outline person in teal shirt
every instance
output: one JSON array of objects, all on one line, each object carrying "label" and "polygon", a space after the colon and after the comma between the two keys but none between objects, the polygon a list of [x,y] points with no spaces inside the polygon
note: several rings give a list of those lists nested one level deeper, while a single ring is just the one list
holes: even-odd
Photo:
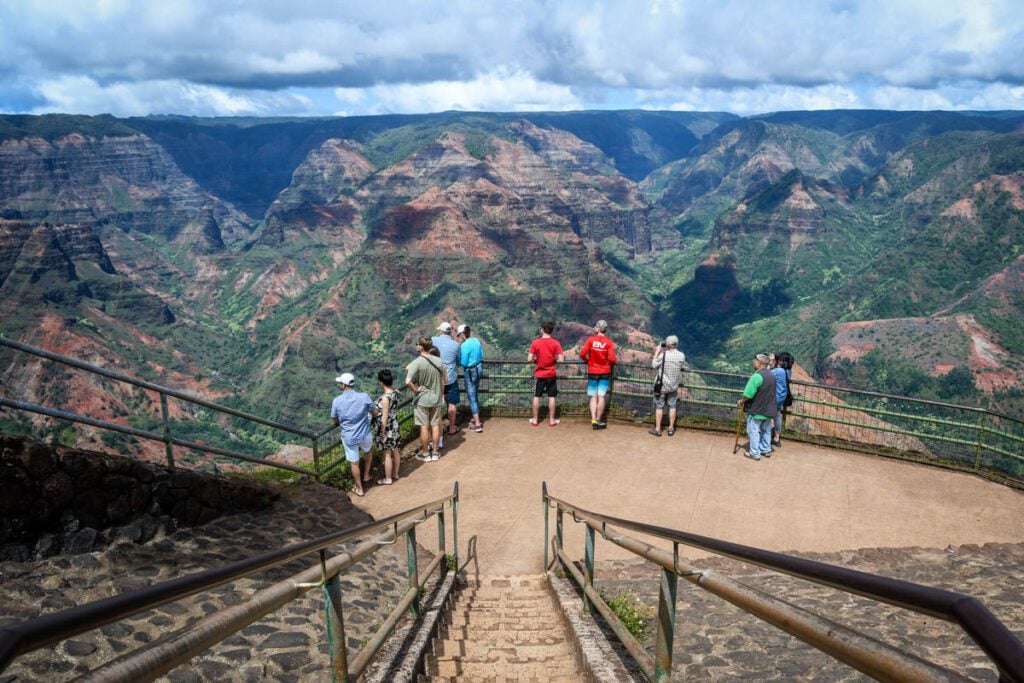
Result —
[{"label": "person in teal shirt", "polygon": [[465,324],[460,324],[457,329],[457,336],[460,343],[460,364],[464,369],[465,387],[472,414],[472,419],[468,429],[474,432],[483,432],[483,427],[480,418],[480,411],[478,395],[482,368],[481,364],[484,357],[482,344],[478,338],[472,336],[471,328]]}]

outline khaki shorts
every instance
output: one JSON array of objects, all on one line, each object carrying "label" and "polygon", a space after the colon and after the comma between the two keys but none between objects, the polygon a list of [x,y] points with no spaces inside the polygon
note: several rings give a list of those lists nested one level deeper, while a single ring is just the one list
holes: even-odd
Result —
[{"label": "khaki shorts", "polygon": [[442,417],[442,407],[438,406],[428,407],[415,404],[413,413],[414,417],[414,422],[416,426],[431,426],[440,424]]}]

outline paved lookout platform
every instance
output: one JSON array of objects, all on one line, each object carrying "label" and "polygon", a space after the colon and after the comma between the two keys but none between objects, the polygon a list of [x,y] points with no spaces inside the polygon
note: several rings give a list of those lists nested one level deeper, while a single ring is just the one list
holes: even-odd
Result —
[{"label": "paved lookout platform", "polygon": [[[403,462],[402,479],[392,486],[370,485],[364,498],[353,498],[356,505],[378,518],[450,494],[455,480],[460,483],[459,538],[461,563],[467,559],[467,546],[475,537],[475,558],[468,571],[488,576],[539,573],[543,562],[543,514],[540,483],[547,480],[549,493],[586,509],[776,551],[828,552],[876,547],[909,547],[944,548],[950,545],[1024,542],[1024,493],[974,476],[896,460],[786,441],[773,457],[756,462],[733,453],[733,435],[679,429],[673,437],[648,435],[647,426],[613,423],[606,430],[592,431],[589,421],[565,420],[556,427],[530,425],[526,419],[491,419],[481,434],[464,431],[445,438],[444,456],[435,463]],[[566,544],[572,556],[583,557],[583,528],[566,517]],[[625,559],[632,556],[610,543],[598,541],[597,559]],[[436,524],[423,524],[417,531],[419,543],[436,548]],[[681,555],[692,558],[705,555],[696,549],[680,548]]]}]

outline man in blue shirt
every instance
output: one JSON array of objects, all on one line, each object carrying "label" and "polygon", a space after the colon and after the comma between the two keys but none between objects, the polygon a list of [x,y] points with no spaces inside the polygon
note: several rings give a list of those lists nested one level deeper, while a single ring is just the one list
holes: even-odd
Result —
[{"label": "man in blue shirt", "polygon": [[444,392],[446,402],[448,406],[449,427],[447,433],[453,435],[460,431],[456,424],[457,405],[460,401],[460,396],[458,384],[459,343],[452,337],[453,327],[447,322],[443,322],[437,327],[441,334],[431,338],[432,343],[436,346],[440,353],[440,357],[446,372]]},{"label": "man in blue shirt", "polygon": [[471,328],[465,324],[460,324],[457,329],[457,335],[460,342],[460,363],[464,369],[466,391],[472,414],[472,419],[469,425],[470,430],[478,433],[483,431],[480,414],[478,395],[482,368],[483,352],[482,344],[478,338],[472,336]]},{"label": "man in blue shirt", "polygon": [[335,424],[339,425],[346,460],[350,463],[352,475],[355,483],[354,493],[358,496],[364,496],[363,482],[369,480],[370,463],[367,462],[365,474],[360,471],[361,458],[360,451],[364,454],[369,453],[372,447],[372,435],[370,427],[370,416],[378,415],[378,409],[367,394],[353,390],[355,379],[351,373],[344,373],[335,380],[342,392],[333,401],[331,407],[331,417]]}]

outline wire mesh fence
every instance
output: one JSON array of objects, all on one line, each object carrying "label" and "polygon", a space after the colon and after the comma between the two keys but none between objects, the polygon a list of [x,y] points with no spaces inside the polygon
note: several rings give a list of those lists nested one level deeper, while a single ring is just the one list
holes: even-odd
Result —
[{"label": "wire mesh fence", "polygon": [[[876,393],[793,381],[794,404],[784,412],[784,437],[826,446],[862,451],[969,471],[1024,489],[1024,422],[981,409]],[[682,373],[680,398],[677,405],[677,426],[726,431],[734,430],[738,417],[736,404],[749,377],[745,375],[688,369]],[[523,361],[485,360],[480,392],[483,414],[494,416],[530,416],[533,397],[533,364]],[[608,418],[642,422],[651,420],[655,410],[652,389],[657,370],[644,364],[617,364],[608,398]],[[589,417],[585,364],[571,362],[558,365],[557,415]],[[547,400],[541,399],[541,416],[547,415]]]}]

